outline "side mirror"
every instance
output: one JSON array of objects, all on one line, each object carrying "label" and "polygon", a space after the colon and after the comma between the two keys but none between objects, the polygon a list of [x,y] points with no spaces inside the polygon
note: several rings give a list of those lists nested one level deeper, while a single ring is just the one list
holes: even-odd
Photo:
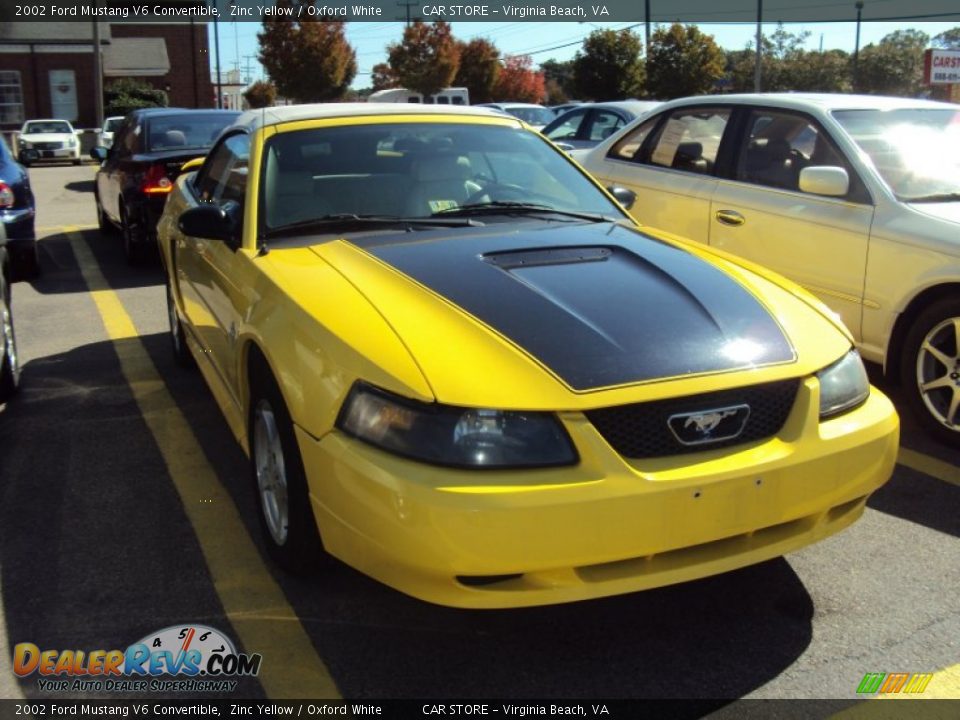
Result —
[{"label": "side mirror", "polygon": [[624,209],[629,210],[632,208],[636,200],[636,193],[626,188],[619,186],[612,186],[607,188],[610,193]]},{"label": "side mirror", "polygon": [[834,166],[814,166],[801,169],[799,177],[799,188],[801,192],[834,197],[841,197],[847,195],[850,183],[848,174],[845,168]]},{"label": "side mirror", "polygon": [[188,236],[207,239],[220,240],[232,245],[238,244],[239,238],[239,215],[240,207],[238,203],[229,201],[222,206],[210,203],[203,203],[182,213],[178,220],[178,226],[181,232]]},{"label": "side mirror", "polygon": [[556,146],[561,150],[568,153],[576,147],[571,144],[563,142],[555,141]]},{"label": "side mirror", "polygon": [[105,161],[109,154],[108,148],[101,146],[95,146],[90,149],[89,153],[90,157],[100,162]]}]

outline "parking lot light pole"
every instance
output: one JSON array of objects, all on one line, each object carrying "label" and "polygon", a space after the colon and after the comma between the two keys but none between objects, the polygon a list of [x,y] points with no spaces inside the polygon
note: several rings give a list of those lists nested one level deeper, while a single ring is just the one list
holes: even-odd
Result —
[{"label": "parking lot light pole", "polygon": [[761,71],[762,49],[762,0],[757,0],[756,46],[755,63],[754,92],[758,93],[761,92]]},{"label": "parking lot light pole", "polygon": [[860,39],[861,13],[864,6],[863,0],[857,0],[855,6],[857,14],[856,19],[855,48],[853,58],[853,89],[855,92],[858,88],[858,62]]}]

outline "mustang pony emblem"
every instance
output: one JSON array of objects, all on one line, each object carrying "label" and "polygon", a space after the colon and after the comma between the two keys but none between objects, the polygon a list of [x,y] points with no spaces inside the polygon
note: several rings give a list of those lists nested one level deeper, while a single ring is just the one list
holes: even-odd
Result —
[{"label": "mustang pony emblem", "polygon": [[721,422],[725,418],[737,415],[738,410],[732,409],[730,410],[720,411],[688,416],[684,424],[684,428],[694,425],[697,431],[705,435],[713,431]]},{"label": "mustang pony emblem", "polygon": [[677,441],[686,446],[719,442],[735,438],[742,433],[750,414],[750,407],[744,404],[695,412],[679,413],[669,417],[667,424]]}]

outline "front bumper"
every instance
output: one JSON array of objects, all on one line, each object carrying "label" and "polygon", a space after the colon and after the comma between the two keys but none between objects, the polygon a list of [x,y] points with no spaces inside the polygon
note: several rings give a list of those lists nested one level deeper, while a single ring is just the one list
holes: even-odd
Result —
[{"label": "front bumper", "polygon": [[818,421],[819,385],[813,377],[803,382],[790,415],[779,436],[740,447],[648,461],[631,461],[618,457],[580,412],[561,416],[582,458],[576,467],[531,471],[474,472],[427,466],[387,454],[335,431],[318,440],[297,428],[314,510],[326,550],[353,567],[407,594],[439,604],[475,608],[517,607],[572,601],[642,590],[716,574],[776,557],[828,536],[851,524],[862,514],[868,496],[890,478],[897,455],[900,422],[889,400],[875,389],[862,407],[826,422]]},{"label": "front bumper", "polygon": [[0,210],[0,221],[3,225],[8,240],[25,241],[33,242],[35,235],[35,209],[31,207]]},{"label": "front bumper", "polygon": [[78,146],[73,148],[45,149],[40,149],[32,148],[19,150],[19,159],[21,163],[27,162],[31,163],[44,161],[71,160],[77,160],[81,159],[79,144]]}]

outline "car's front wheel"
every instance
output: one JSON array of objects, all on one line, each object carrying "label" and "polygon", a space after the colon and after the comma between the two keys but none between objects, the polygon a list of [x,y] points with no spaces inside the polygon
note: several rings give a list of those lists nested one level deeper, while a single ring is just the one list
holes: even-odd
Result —
[{"label": "car's front wheel", "polygon": [[311,507],[304,468],[293,430],[293,424],[276,382],[262,359],[256,357],[251,392],[251,408],[248,433],[253,484],[259,510],[259,523],[269,554],[284,569],[299,574],[307,572],[325,556]]},{"label": "car's front wheel", "polygon": [[19,385],[19,378],[20,372],[9,292],[0,292],[0,343],[4,349],[2,364],[0,364],[0,402],[6,402],[16,391]]},{"label": "car's front wheel", "polygon": [[960,445],[960,300],[944,299],[931,305],[922,312],[913,324],[904,344],[901,366],[901,378],[908,395],[908,402],[921,423],[930,433],[944,442],[956,446]]}]

